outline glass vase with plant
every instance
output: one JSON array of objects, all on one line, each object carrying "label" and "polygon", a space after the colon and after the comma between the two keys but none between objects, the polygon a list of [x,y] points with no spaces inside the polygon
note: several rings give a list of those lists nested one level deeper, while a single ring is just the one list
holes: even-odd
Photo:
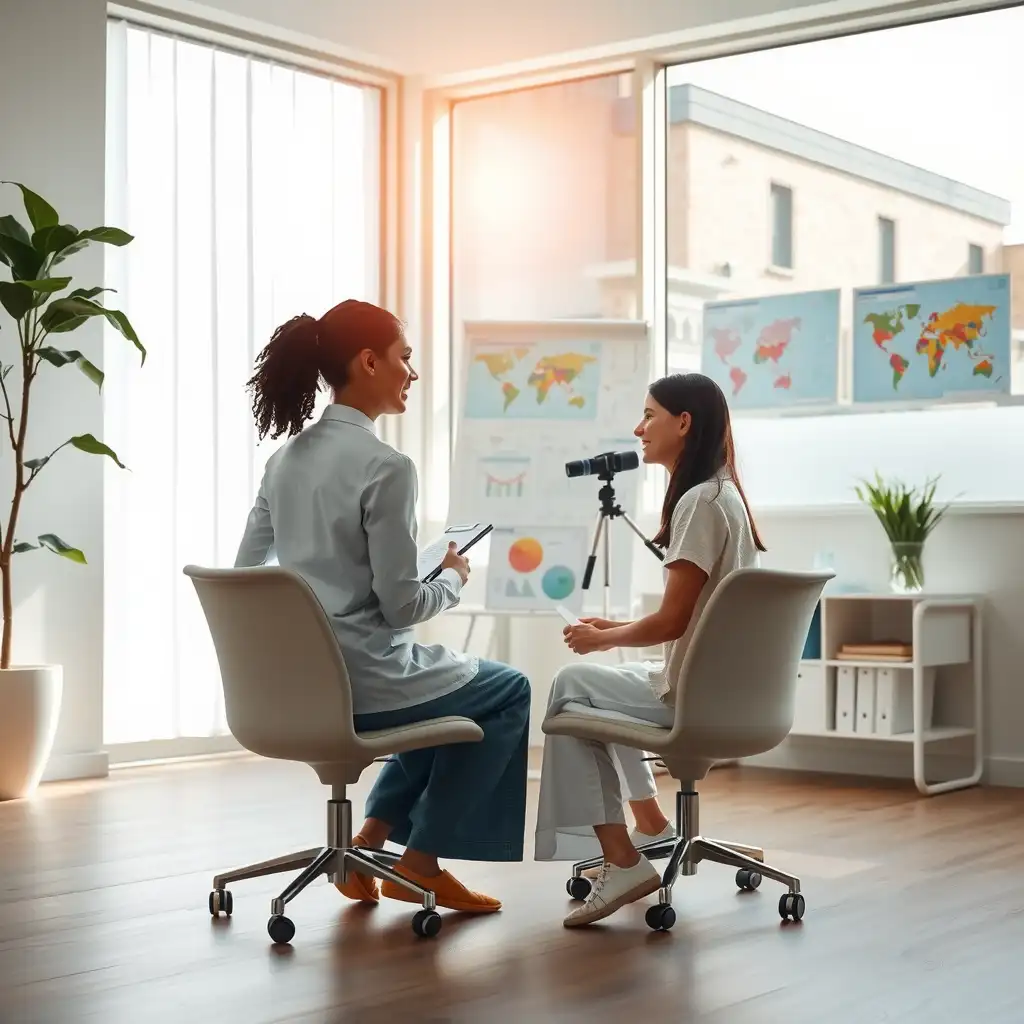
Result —
[{"label": "glass vase with plant", "polygon": [[922,487],[909,487],[898,480],[887,482],[876,471],[874,483],[863,481],[854,488],[859,500],[869,507],[880,523],[890,543],[892,554],[890,585],[894,593],[915,593],[921,591],[924,585],[923,550],[925,541],[949,509],[948,504],[938,508],[934,499],[938,477],[926,481]]}]

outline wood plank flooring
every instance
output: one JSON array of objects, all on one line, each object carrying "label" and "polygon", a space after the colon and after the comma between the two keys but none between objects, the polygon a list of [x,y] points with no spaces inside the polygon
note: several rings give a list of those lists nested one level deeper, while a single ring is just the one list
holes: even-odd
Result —
[{"label": "wood plank flooring", "polygon": [[[764,845],[768,859],[801,875],[809,909],[801,925],[781,925],[776,908],[782,888],[765,880],[758,893],[738,894],[730,869],[708,865],[676,886],[677,926],[668,934],[650,933],[638,905],[587,931],[564,931],[564,865],[458,865],[464,880],[507,901],[502,914],[476,921],[448,916],[437,940],[418,940],[410,930],[411,906],[385,903],[370,911],[347,904],[324,879],[288,907],[298,931],[291,948],[273,949],[265,932],[270,898],[283,887],[286,875],[235,884],[231,923],[210,920],[205,904],[213,872],[322,843],[326,793],[306,767],[238,758],[117,772],[107,781],[44,786],[31,802],[0,804],[0,1023],[5,1024],[322,1024],[335,1021],[498,1022],[698,1021],[704,1024],[971,1022],[999,1024],[1024,1020],[1024,973],[1019,966],[1024,899],[1019,860],[1024,834],[1024,790],[977,789],[921,800],[909,784],[830,778],[732,768],[714,772],[700,790],[703,834]],[[350,793],[359,809],[369,778]],[[660,779],[669,806],[673,783]]]}]

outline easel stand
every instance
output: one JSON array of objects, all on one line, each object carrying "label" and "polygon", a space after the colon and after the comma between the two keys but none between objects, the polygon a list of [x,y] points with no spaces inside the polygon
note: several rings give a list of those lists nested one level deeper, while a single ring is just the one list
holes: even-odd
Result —
[{"label": "easel stand", "polygon": [[610,536],[609,525],[610,521],[619,518],[623,519],[650,552],[662,562],[665,555],[647,538],[636,524],[617,502],[613,485],[614,472],[599,473],[598,478],[603,484],[599,491],[600,508],[595,526],[590,553],[587,562],[582,583],[582,589],[589,590],[597,560],[598,547],[602,547],[602,557],[604,573],[603,614],[606,619],[610,614],[611,596]]}]

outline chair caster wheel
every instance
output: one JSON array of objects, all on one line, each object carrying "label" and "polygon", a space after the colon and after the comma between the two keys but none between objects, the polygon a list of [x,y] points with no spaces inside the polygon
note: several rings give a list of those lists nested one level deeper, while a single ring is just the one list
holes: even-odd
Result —
[{"label": "chair caster wheel", "polygon": [[442,917],[433,910],[424,909],[416,913],[412,920],[412,930],[418,937],[431,938],[438,936],[442,926]]},{"label": "chair caster wheel", "polygon": [[584,901],[591,892],[592,885],[589,879],[583,876],[578,876],[567,879],[566,888],[567,893],[571,899],[578,901]]},{"label": "chair caster wheel", "polygon": [[270,917],[268,924],[268,933],[275,945],[289,944],[295,933],[295,927],[292,921],[288,917],[275,915]]},{"label": "chair caster wheel", "polygon": [[804,915],[805,909],[805,901],[804,896],[800,893],[785,893],[780,897],[779,906],[779,913],[783,921],[790,919],[794,921],[800,921]]},{"label": "chair caster wheel", "polygon": [[761,874],[755,870],[747,869],[739,869],[736,874],[735,880],[738,888],[743,891],[751,891],[755,890],[760,886],[762,879]]},{"label": "chair caster wheel", "polygon": [[676,914],[672,906],[668,904],[657,904],[648,909],[645,916],[646,923],[654,931],[669,931],[676,922]]},{"label": "chair caster wheel", "polygon": [[217,918],[222,912],[226,917],[230,917],[233,911],[233,898],[230,891],[223,889],[216,889],[210,892],[208,904],[210,913],[212,917]]}]

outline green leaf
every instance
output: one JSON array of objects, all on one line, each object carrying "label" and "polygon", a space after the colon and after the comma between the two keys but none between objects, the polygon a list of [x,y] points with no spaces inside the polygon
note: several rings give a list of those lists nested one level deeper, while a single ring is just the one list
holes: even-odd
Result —
[{"label": "green leaf", "polygon": [[98,388],[102,389],[104,378],[104,373],[90,361],[78,350],[62,350],[47,346],[37,350],[37,354],[40,358],[57,367],[61,367],[74,363]]},{"label": "green leaf", "polygon": [[67,305],[72,301],[69,297],[52,301],[41,317],[39,322],[44,331],[48,333],[67,333],[76,329],[88,320],[93,313],[74,312],[74,308]]},{"label": "green leaf", "polygon": [[44,256],[38,253],[30,244],[7,234],[0,234],[0,259],[11,268],[13,277],[17,280],[33,280],[37,278],[44,261]]},{"label": "green leaf", "polygon": [[71,283],[72,277],[62,277],[58,278],[46,278],[38,280],[23,280],[18,283],[30,288],[37,292],[48,293],[52,293],[63,290]]},{"label": "green leaf", "polygon": [[[29,308],[36,308],[44,304],[47,300],[47,296],[64,289],[72,282],[70,277],[62,278],[47,278],[39,280],[26,280],[16,282],[15,287],[31,289],[32,298]],[[20,307],[24,300],[24,294],[19,292],[13,300],[16,306]],[[16,320],[26,314],[15,315],[5,301],[4,305]]]},{"label": "green leaf", "polygon": [[27,542],[15,542],[12,549],[12,553],[21,553],[32,550],[38,550],[39,545]]},{"label": "green leaf", "polygon": [[145,362],[146,352],[126,315],[121,311],[108,309],[88,298],[79,295],[65,297],[51,302],[40,321],[41,325],[45,331],[53,333],[66,333],[74,330],[90,317],[101,315],[126,338],[132,342],[142,355],[142,362]]},{"label": "green leaf", "polygon": [[[77,296],[69,296],[52,301],[40,321],[44,330],[50,332],[67,332],[75,329],[88,318],[104,314],[104,308],[90,299]],[[68,326],[72,321],[76,321],[73,326]]]},{"label": "green leaf", "polygon": [[20,183],[8,181],[4,181],[3,184],[13,185],[21,190],[26,211],[35,230],[59,224],[59,216],[56,210],[41,197]]},{"label": "green leaf", "polygon": [[[54,253],[53,264],[59,263],[85,248],[93,241],[119,246],[124,246],[131,242],[135,237],[120,229],[106,226],[103,226],[79,232],[72,228],[75,236],[68,238],[62,238],[63,243],[53,249]],[[54,247],[54,239],[50,239],[49,245]]]},{"label": "green leaf", "polygon": [[106,226],[100,226],[80,233],[80,239],[94,241],[119,247],[129,244],[135,237],[122,229]]},{"label": "green leaf", "polygon": [[80,298],[93,299],[98,295],[105,292],[116,292],[115,288],[92,287],[87,289],[81,288],[73,290],[67,298]]},{"label": "green leaf", "polygon": [[35,294],[32,289],[20,282],[0,282],[0,303],[12,318],[16,321],[20,321],[35,306]]},{"label": "green leaf", "polygon": [[112,449],[97,439],[91,434],[85,434],[70,438],[69,444],[81,451],[90,454],[108,456],[122,469],[126,468]]},{"label": "green leaf", "polygon": [[40,545],[55,553],[72,561],[82,564],[86,564],[86,559],[84,553],[79,549],[72,547],[64,542],[61,538],[53,534],[42,535],[38,538]]},{"label": "green leaf", "polygon": [[133,327],[125,314],[118,310],[107,310],[105,314],[107,319],[126,339],[131,341],[141,354],[141,360],[140,365],[144,365],[147,353],[140,341]]},{"label": "green leaf", "polygon": [[33,244],[27,231],[15,217],[11,215],[0,217],[0,235],[6,235],[27,245]]},{"label": "green leaf", "polygon": [[65,224],[58,224],[35,232],[31,239],[32,246],[39,252],[45,256],[61,251],[76,242],[79,236],[79,232],[74,226]]}]

